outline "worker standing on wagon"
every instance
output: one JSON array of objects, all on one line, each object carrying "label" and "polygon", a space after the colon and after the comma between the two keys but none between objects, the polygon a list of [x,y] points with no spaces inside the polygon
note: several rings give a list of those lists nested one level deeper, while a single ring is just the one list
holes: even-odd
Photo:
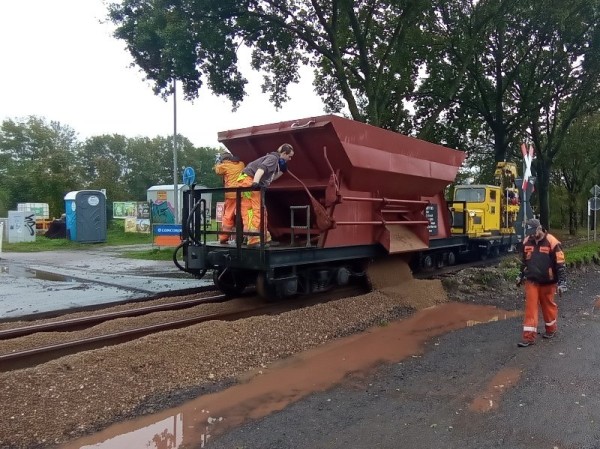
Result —
[{"label": "worker standing on wagon", "polygon": [[557,291],[560,296],[567,291],[566,280],[565,257],[559,241],[552,235],[545,231],[537,219],[531,219],[526,221],[526,236],[523,242],[523,248],[521,272],[517,280],[517,287],[525,283],[525,313],[523,326],[522,341],[518,343],[518,347],[527,347],[533,345],[537,336],[538,318],[538,303],[540,304],[545,324],[544,338],[552,338],[556,334],[557,326],[558,307],[554,298]]},{"label": "worker standing on wagon", "polygon": [[[224,184],[224,188],[237,187],[237,180],[245,167],[244,163],[230,153],[226,152],[218,156],[216,165],[214,167],[215,173],[223,177]],[[222,231],[234,231],[234,227],[236,210],[236,192],[226,192],[225,195],[224,209],[222,219]],[[219,241],[222,245],[228,243],[231,234],[219,234]]]},{"label": "worker standing on wagon", "polygon": [[[252,162],[249,163],[238,178],[238,187],[252,187],[253,191],[242,193],[241,212],[244,225],[244,230],[248,232],[259,232],[261,219],[261,194],[260,189],[268,187],[271,183],[280,177],[287,169],[287,164],[294,155],[294,150],[291,144],[284,143],[274,152],[269,153]],[[271,244],[271,238],[270,234],[267,230],[267,216],[265,208],[264,225],[265,232],[264,239],[264,243]],[[248,246],[257,245],[260,241],[259,236],[250,236],[247,241]]]}]

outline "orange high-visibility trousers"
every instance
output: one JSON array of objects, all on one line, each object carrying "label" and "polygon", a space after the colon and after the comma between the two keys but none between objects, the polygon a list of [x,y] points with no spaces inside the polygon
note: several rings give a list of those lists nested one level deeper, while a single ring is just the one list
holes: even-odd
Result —
[{"label": "orange high-visibility trousers", "polygon": [[[244,231],[253,232],[260,232],[261,210],[261,191],[252,191],[250,192],[243,192],[241,195],[241,214],[244,226]],[[270,234],[267,230],[267,212],[265,207],[264,214],[264,225],[265,229],[264,242],[266,243],[272,240]],[[250,187],[254,180],[249,176],[247,176],[240,180],[238,186],[241,187]],[[259,236],[249,236],[247,244],[252,245],[258,244],[260,241]]]},{"label": "orange high-visibility trousers", "polygon": [[[224,205],[224,209],[222,219],[221,229],[224,231],[233,231],[235,223],[236,203],[236,198],[225,198]],[[233,236],[229,234],[220,234],[219,239],[220,243],[226,243]]]},{"label": "orange high-visibility trousers", "polygon": [[541,285],[526,280],[525,285],[525,313],[523,325],[523,340],[528,341],[534,341],[537,335],[538,319],[538,303],[541,307],[545,325],[545,330],[548,334],[557,331],[557,324],[558,308],[554,299],[557,287],[556,284]]}]

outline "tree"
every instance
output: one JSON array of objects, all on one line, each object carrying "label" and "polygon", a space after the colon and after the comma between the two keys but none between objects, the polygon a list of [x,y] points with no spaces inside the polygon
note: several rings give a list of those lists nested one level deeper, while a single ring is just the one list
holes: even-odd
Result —
[{"label": "tree", "polygon": [[181,170],[185,167],[191,167],[195,170],[196,176],[196,183],[209,188],[222,187],[222,178],[214,172],[215,159],[218,152],[216,148],[204,147],[195,148],[185,137],[179,140],[182,150],[179,158]]},{"label": "tree", "polygon": [[166,95],[171,92],[173,79],[181,81],[186,99],[194,99],[204,83],[216,94],[228,97],[235,109],[244,98],[246,80],[239,71],[236,49],[241,45],[252,47],[252,68],[264,71],[263,91],[271,93],[271,101],[278,107],[288,100],[287,87],[298,80],[298,66],[308,64],[315,68],[315,90],[322,98],[328,112],[340,112],[346,107],[353,119],[396,130],[408,125],[408,113],[403,102],[413,93],[426,42],[422,25],[428,16],[435,14],[428,0],[402,0],[394,2],[379,0],[266,0],[124,0],[110,6],[109,17],[116,26],[115,36],[125,41],[134,61],[154,84],[155,93]]},{"label": "tree", "polygon": [[167,137],[157,136],[153,138],[141,137],[129,139],[126,152],[126,159],[124,167],[124,181],[127,187],[130,199],[145,200],[147,189],[154,185],[173,184],[173,151],[171,142],[173,138]]},{"label": "tree", "polygon": [[587,116],[600,110],[600,0],[572,0],[560,3],[560,8],[551,0],[539,2],[533,1],[531,8],[536,14],[539,25],[540,46],[539,57],[529,63],[530,78],[521,82],[535,85],[528,98],[524,98],[522,102],[529,111],[529,125],[530,135],[536,151],[536,159],[535,163],[541,222],[548,227],[549,221],[549,188],[553,164],[560,152],[566,150],[564,142],[572,125],[578,118]]},{"label": "tree", "polygon": [[[536,151],[537,187],[542,223],[548,226],[550,173],[554,157],[562,150],[562,140],[574,120],[598,109],[600,95],[599,0],[523,0],[516,2],[471,2],[466,0],[440,4],[438,21],[433,22],[431,32],[436,38],[436,45],[432,47],[432,57],[427,61],[426,70],[429,77],[424,81],[416,95],[417,123],[424,123],[423,132],[434,133],[436,139],[461,140],[451,133],[462,135],[468,142],[490,135],[496,162],[513,158],[528,129]],[[433,118],[436,126],[430,125]]]},{"label": "tree", "polygon": [[575,236],[579,225],[579,212],[582,208],[586,209],[590,189],[598,179],[595,175],[600,167],[600,153],[597,149],[598,142],[600,142],[600,113],[592,116],[584,117],[574,122],[564,140],[563,145],[565,149],[556,158],[556,171],[559,176],[559,184],[565,187],[567,194],[567,208],[569,228],[569,233]]},{"label": "tree", "polygon": [[92,137],[86,140],[82,146],[78,159],[81,171],[81,180],[83,188],[97,190],[106,188],[107,196],[111,201],[123,201],[131,198],[124,182],[125,166],[127,154],[128,139],[120,135],[103,135]]},{"label": "tree", "polygon": [[[508,0],[503,2],[484,0],[477,2],[470,0],[447,1],[443,0],[435,3],[437,13],[427,26],[431,37],[428,55],[423,70],[423,80],[414,96],[416,109],[415,122],[420,138],[436,141],[455,141],[459,148],[469,149],[471,142],[491,134],[496,160],[502,160],[511,134],[519,127],[519,117],[515,116],[511,96],[514,72],[519,69],[516,61],[527,37],[528,29],[515,33],[506,31],[516,1]],[[504,65],[503,70],[497,70],[500,64]]]},{"label": "tree", "polygon": [[22,120],[7,120],[2,123],[0,130],[0,156],[3,162],[3,172],[0,181],[0,191],[6,202],[2,206],[6,208],[16,208],[16,204],[22,202],[36,202],[49,203],[50,216],[59,216],[64,210],[64,195],[77,187],[77,174],[75,161],[79,145],[74,130],[57,122],[47,123],[44,119],[32,116]]},{"label": "tree", "polygon": [[[109,201],[120,201],[145,200],[147,189],[153,185],[173,183],[173,154],[172,137],[143,137],[129,138],[117,134],[90,137],[82,143],[78,141],[74,130],[57,122],[47,122],[44,118],[31,117],[21,120],[6,120],[0,126],[0,214],[6,215],[8,210],[15,209],[18,202],[41,202],[49,204],[51,216],[59,216],[64,210],[64,195],[70,191],[88,189],[98,190],[106,189]],[[221,180],[213,171],[215,156],[219,150],[215,148],[196,148],[185,136],[178,136],[179,183],[185,166],[192,166],[197,170],[197,183],[210,187],[221,186]]]}]

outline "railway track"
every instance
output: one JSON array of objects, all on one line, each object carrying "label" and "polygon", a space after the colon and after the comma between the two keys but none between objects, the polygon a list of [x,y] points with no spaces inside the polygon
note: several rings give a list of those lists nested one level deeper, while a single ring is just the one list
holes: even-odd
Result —
[{"label": "railway track", "polygon": [[187,300],[132,309],[70,319],[49,322],[28,326],[19,327],[10,329],[0,330],[0,340],[3,340],[30,335],[40,332],[62,332],[78,330],[90,327],[103,322],[120,318],[127,318],[146,315],[152,313],[170,310],[176,310],[190,308],[201,304],[222,302],[228,299],[224,294],[214,296]]},{"label": "railway track", "polygon": [[8,318],[4,318],[0,319],[0,325],[4,325],[16,321],[33,321],[56,318],[68,314],[72,314],[80,312],[92,312],[108,308],[157,300],[167,298],[209,293],[217,292],[214,286],[204,286],[198,287],[165,291],[160,293],[155,293],[145,297],[115,301],[106,301],[106,300],[94,302],[94,305],[90,305],[77,307],[73,307],[66,309],[56,309],[48,311]]},{"label": "railway track", "polygon": [[430,270],[425,270],[414,273],[413,275],[415,279],[428,279],[445,277],[469,268],[483,268],[497,265],[502,261],[510,258],[515,257],[515,253],[509,253],[494,258],[490,258],[483,260],[479,260],[470,262],[466,262],[458,264]]},{"label": "railway track", "polygon": [[[163,331],[177,329],[212,320],[232,321],[262,314],[273,314],[365,292],[353,286],[349,286],[309,297],[299,297],[275,303],[266,303],[258,298],[247,297],[245,303],[236,305],[226,311],[212,312],[194,311],[192,316],[165,319],[160,322],[147,325],[140,325],[130,320],[148,315],[179,311],[183,313],[194,308],[236,300],[221,294],[170,303],[141,307],[135,309],[104,313],[82,317],[43,323],[0,331],[0,373],[35,366],[71,354],[123,343],[148,335]],[[449,276],[464,269],[476,267],[487,267],[496,265],[503,259],[512,255],[508,255],[503,257],[448,266],[430,271],[422,271],[412,275],[418,279],[438,278]],[[40,345],[33,344],[29,348],[2,353],[2,341],[16,340],[34,336],[40,333],[52,333],[59,341],[50,344]],[[124,322],[121,329],[96,335],[72,338],[74,333],[120,319]]]},{"label": "railway track", "polygon": [[[14,350],[0,355],[0,372],[4,372],[31,367],[68,355],[123,343],[158,332],[177,329],[212,320],[231,321],[258,315],[274,314],[354,295],[364,293],[364,289],[356,287],[347,287],[322,294],[274,303],[266,303],[257,297],[253,298],[245,298],[243,303],[226,310],[217,312],[202,312],[183,318],[168,318],[158,323],[142,326],[128,322],[146,314],[166,311],[173,312],[173,309],[165,309],[168,304],[129,311],[101,314],[103,315],[54,322],[3,331],[5,342],[15,341],[20,342],[37,334],[51,330],[55,340],[60,340],[50,344],[40,344],[34,343],[25,349]],[[124,317],[122,329],[97,335],[73,337],[73,328],[77,326],[91,326],[93,322],[100,324]],[[224,294],[196,300],[201,302],[195,306],[207,306],[209,300],[213,302],[221,302],[225,300]],[[176,304],[177,311],[182,312],[194,306],[183,308]],[[189,304],[195,300],[185,301]]]}]

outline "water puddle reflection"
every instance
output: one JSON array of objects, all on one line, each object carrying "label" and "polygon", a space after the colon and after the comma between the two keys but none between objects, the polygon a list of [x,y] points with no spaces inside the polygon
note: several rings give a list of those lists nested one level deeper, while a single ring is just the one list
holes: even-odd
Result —
[{"label": "water puddle reflection", "polygon": [[0,267],[0,273],[9,275],[16,278],[38,279],[47,281],[60,282],[76,282],[75,278],[59,274],[46,271],[33,269],[17,265],[9,264],[2,264]]},{"label": "water puddle reflection", "polygon": [[180,413],[162,420],[127,433],[122,434],[101,443],[89,445],[81,446],[81,449],[130,448],[167,449],[175,449],[180,448],[183,442],[183,417]]},{"label": "water puddle reflection", "polygon": [[[396,363],[411,356],[424,353],[424,343],[432,338],[464,327],[515,317],[521,313],[503,311],[493,307],[454,303],[448,303],[417,312],[410,318],[371,329],[363,333],[340,339],[314,349],[296,355],[250,375],[246,381],[217,393],[205,395],[172,409],[153,415],[114,425],[95,435],[78,440],[64,446],[63,449],[144,447],[158,449],[176,449],[186,447],[207,447],[212,438],[249,420],[261,418],[280,410],[312,393],[324,391],[344,382],[349,374],[368,373],[381,363]],[[509,373],[491,383],[506,385],[510,382],[516,381],[514,375]],[[184,424],[171,431],[165,424],[179,419]],[[147,430],[160,422],[164,428]],[[126,446],[116,439],[128,437]],[[176,439],[167,439],[167,435],[177,435]]]}]

